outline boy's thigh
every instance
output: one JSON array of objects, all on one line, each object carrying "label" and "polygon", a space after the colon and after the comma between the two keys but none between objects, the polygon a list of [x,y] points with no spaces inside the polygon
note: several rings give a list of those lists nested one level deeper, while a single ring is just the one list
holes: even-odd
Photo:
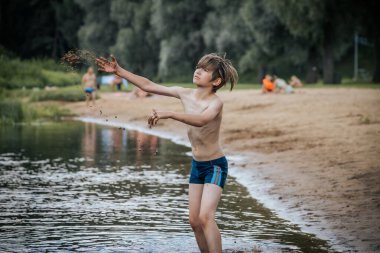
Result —
[{"label": "boy's thigh", "polygon": [[214,184],[205,184],[203,190],[201,204],[200,212],[200,216],[208,215],[212,216],[214,215],[218,205],[223,189],[220,187]]},{"label": "boy's thigh", "polygon": [[190,218],[196,218],[199,216],[201,203],[204,185],[202,184],[194,184],[190,183],[189,186],[189,214]]}]

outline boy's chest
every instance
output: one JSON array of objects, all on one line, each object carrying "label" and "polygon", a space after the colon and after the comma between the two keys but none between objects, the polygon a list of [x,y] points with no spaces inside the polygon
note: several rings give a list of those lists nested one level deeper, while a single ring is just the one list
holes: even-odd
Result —
[{"label": "boy's chest", "polygon": [[209,104],[209,102],[207,101],[202,101],[189,98],[181,100],[184,107],[184,109],[186,113],[197,113],[195,114],[201,113],[208,108]]}]

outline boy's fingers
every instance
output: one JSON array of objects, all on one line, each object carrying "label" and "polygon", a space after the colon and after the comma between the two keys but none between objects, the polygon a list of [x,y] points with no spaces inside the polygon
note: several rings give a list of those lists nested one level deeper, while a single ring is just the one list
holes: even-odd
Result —
[{"label": "boy's fingers", "polygon": [[150,116],[152,117],[149,117],[148,121],[149,125],[152,125],[153,124],[154,116]]},{"label": "boy's fingers", "polygon": [[150,117],[149,122],[149,128],[152,128],[154,126],[153,121],[153,117]]},{"label": "boy's fingers", "polygon": [[106,58],[102,57],[100,57],[100,59],[105,65],[108,61],[109,62]]},{"label": "boy's fingers", "polygon": [[104,58],[102,57],[99,58],[98,59],[97,57],[96,62],[103,63],[104,63]]}]

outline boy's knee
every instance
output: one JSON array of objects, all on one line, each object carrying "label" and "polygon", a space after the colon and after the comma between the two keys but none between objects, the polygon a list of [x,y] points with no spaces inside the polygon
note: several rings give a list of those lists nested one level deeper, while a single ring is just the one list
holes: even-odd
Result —
[{"label": "boy's knee", "polygon": [[214,220],[214,219],[213,215],[212,215],[208,213],[203,213],[203,214],[201,213],[199,217],[200,223],[202,227],[204,227],[210,222]]},{"label": "boy's knee", "polygon": [[189,217],[189,222],[193,230],[197,230],[196,229],[201,227],[201,223],[199,217]]}]

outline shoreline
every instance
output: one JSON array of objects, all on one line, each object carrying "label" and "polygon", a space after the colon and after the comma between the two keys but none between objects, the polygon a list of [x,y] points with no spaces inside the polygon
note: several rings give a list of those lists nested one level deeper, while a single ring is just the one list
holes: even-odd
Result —
[{"label": "shoreline", "polygon": [[[314,234],[321,239],[328,241],[334,250],[348,252],[377,252],[380,248],[380,156],[380,110],[380,90],[343,88],[313,89],[302,88],[302,93],[287,95],[263,95],[257,90],[239,90],[232,92],[217,92],[225,104],[220,137],[223,149],[230,158],[231,166],[230,174],[249,190],[252,196],[282,218],[298,225],[302,231]],[[78,115],[88,119],[93,118],[99,123],[106,125],[115,122],[133,129],[168,138],[177,143],[188,146],[186,128],[183,124],[172,120],[160,121],[154,130],[146,128],[146,122],[152,108],[182,111],[182,107],[178,100],[159,96],[141,99],[129,99],[126,93],[102,93],[101,98],[95,107],[89,108],[83,102],[63,104],[66,108]]]},{"label": "shoreline", "polygon": [[[246,155],[242,156],[232,155],[226,155],[229,162],[229,174],[236,179],[236,181],[248,190],[252,197],[264,206],[269,209],[281,218],[300,227],[301,232],[313,234],[320,239],[325,240],[334,250],[341,251],[347,251],[349,249],[341,245],[337,246],[338,241],[333,234],[326,231],[323,232],[317,228],[313,228],[309,226],[307,221],[299,218],[299,212],[288,212],[292,209],[288,209],[279,201],[277,196],[271,196],[267,192],[272,183],[256,177],[254,170],[247,170],[240,166],[235,166],[240,163],[246,163],[249,159]],[[152,135],[169,140],[177,144],[185,146],[190,148],[191,147],[190,143],[179,136],[176,136],[165,131],[154,130],[137,124],[125,123],[111,120],[105,121],[101,119],[88,117],[74,117],[75,120],[113,127],[121,127],[130,130],[142,132],[146,134]],[[253,178],[255,181],[251,182]],[[262,190],[257,190],[259,188]]]}]

